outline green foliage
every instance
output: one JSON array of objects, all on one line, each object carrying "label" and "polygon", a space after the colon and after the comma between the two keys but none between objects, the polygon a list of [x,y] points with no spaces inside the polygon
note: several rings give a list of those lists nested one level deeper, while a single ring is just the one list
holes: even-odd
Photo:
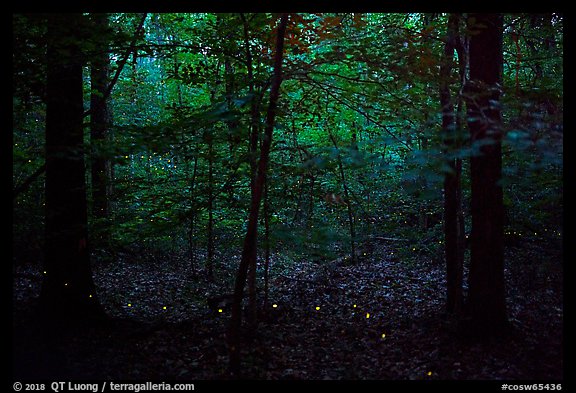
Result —
[{"label": "green foliage", "polygon": [[[328,261],[349,252],[350,230],[346,206],[327,203],[323,197],[329,192],[344,198],[343,172],[359,243],[376,236],[402,239],[403,257],[437,257],[442,254],[442,187],[448,159],[466,159],[479,152],[479,145],[466,143],[449,151],[442,144],[438,78],[447,14],[292,14],[288,29],[283,82],[269,167],[268,194],[271,247],[296,259]],[[148,14],[144,27],[108,100],[114,121],[106,143],[91,143],[91,151],[113,162],[111,203],[113,214],[107,219],[91,221],[93,237],[108,232],[112,247],[142,247],[169,250],[187,248],[201,255],[211,237],[220,252],[236,252],[241,245],[250,202],[251,156],[249,145],[251,130],[263,131],[270,84],[275,23],[274,14]],[[562,38],[563,18],[559,15],[535,15],[517,14],[508,16],[502,107],[505,133],[503,185],[511,228],[541,228],[556,234],[562,227],[563,123]],[[13,185],[21,184],[43,164],[45,21],[38,15],[14,15]],[[40,179],[18,197],[14,207],[14,227],[17,249],[42,238],[42,183]],[[110,14],[110,28],[94,38],[110,42],[111,78],[121,63],[141,16],[136,14]],[[467,176],[463,176],[464,204],[468,203]],[[452,75],[454,98],[459,90],[457,78]],[[89,55],[91,43],[87,42],[84,49]],[[89,87],[89,73],[85,73],[85,84]]]}]

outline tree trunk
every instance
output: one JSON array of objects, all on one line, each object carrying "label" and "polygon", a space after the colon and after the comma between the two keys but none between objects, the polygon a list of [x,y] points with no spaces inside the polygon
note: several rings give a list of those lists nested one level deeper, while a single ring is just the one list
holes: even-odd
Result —
[{"label": "tree trunk", "polygon": [[269,281],[270,255],[270,250],[271,246],[270,241],[270,224],[269,226],[270,211],[269,186],[270,180],[268,177],[265,179],[264,190],[264,201],[263,205],[264,223],[264,291],[264,310],[268,311],[267,310],[268,303]]},{"label": "tree trunk", "polygon": [[[249,149],[248,153],[251,171],[250,172],[250,187],[252,195],[254,194],[258,168],[257,157],[260,129],[259,100],[256,99],[255,95],[252,54],[250,47],[249,25],[243,13],[239,13],[243,24],[244,44],[247,70],[249,94],[251,97],[251,114],[249,140]],[[255,328],[257,316],[256,294],[257,258],[254,258],[248,268],[248,321],[251,326]]]},{"label": "tree trunk", "polygon": [[90,265],[90,257],[87,241],[87,209],[83,139],[83,101],[82,56],[79,36],[86,27],[82,14],[49,14],[48,19],[47,72],[46,157],[46,181],[45,185],[46,207],[44,279],[40,297],[41,314],[50,320],[63,319],[79,319],[104,316],[97,298]]},{"label": "tree trunk", "polygon": [[450,75],[454,66],[453,62],[454,52],[456,48],[456,42],[459,38],[458,30],[459,18],[458,14],[450,14],[448,22],[447,33],[443,59],[440,69],[440,98],[442,113],[442,127],[444,148],[447,155],[447,163],[449,170],[445,175],[444,182],[444,227],[447,289],[446,302],[446,313],[451,314],[458,314],[461,310],[463,295],[463,260],[459,249],[462,245],[459,237],[461,236],[458,219],[458,213],[460,209],[460,178],[461,166],[457,164],[457,159],[452,156],[457,147],[457,132],[454,106],[450,92]]},{"label": "tree trunk", "polygon": [[502,42],[503,20],[501,14],[470,14],[468,18],[468,27],[471,32],[469,53],[470,69],[470,79],[466,95],[468,99],[468,121],[472,146],[478,148],[479,152],[471,157],[471,211],[472,219],[468,309],[471,325],[475,334],[492,336],[503,332],[507,322],[505,295],[503,243],[503,193],[501,184],[502,166],[501,137],[501,118],[499,102],[502,77]]},{"label": "tree trunk", "polygon": [[[120,62],[115,75],[111,82],[107,86],[107,88],[102,98],[105,100],[109,97],[113,88],[119,77],[128,57],[133,50],[139,33],[143,26],[147,14],[143,14],[139,25],[135,33],[134,39],[130,45],[122,61]],[[13,199],[17,198],[19,194],[25,191],[38,177],[44,173],[47,165],[43,164],[27,179],[13,191]],[[114,167],[111,163],[110,168],[110,179],[114,180]],[[92,109],[90,109],[82,114],[83,116],[87,116],[91,114]],[[110,185],[110,190],[112,189]]]},{"label": "tree trunk", "polygon": [[269,106],[267,112],[265,133],[261,148],[258,170],[252,197],[247,231],[244,242],[241,261],[239,265],[235,283],[234,298],[231,313],[231,317],[227,335],[229,355],[229,363],[230,371],[233,376],[239,376],[240,370],[240,339],[242,300],[249,265],[255,263],[257,252],[257,239],[259,210],[263,192],[263,187],[265,180],[273,134],[279,90],[282,79],[282,64],[284,41],[288,15],[283,13],[278,27],[274,63],[274,70],[270,94]]},{"label": "tree trunk", "polygon": [[214,233],[213,226],[214,221],[213,217],[214,203],[214,187],[213,164],[214,160],[213,137],[210,130],[207,132],[208,142],[208,213],[207,236],[207,249],[206,272],[207,277],[210,281],[214,280]]},{"label": "tree trunk", "polygon": [[190,190],[189,194],[190,204],[190,217],[189,238],[190,260],[191,273],[193,278],[197,278],[197,262],[196,231],[196,225],[197,211],[195,197],[195,193],[196,181],[198,165],[198,156],[194,156],[194,160],[192,173],[190,181]]},{"label": "tree trunk", "polygon": [[[351,261],[352,265],[357,263],[356,246],[356,241],[355,218],[354,213],[352,207],[352,203],[348,185],[346,179],[341,157],[340,152],[338,152],[338,164],[340,176],[343,187],[345,201],[346,203],[349,227],[350,235]],[[329,136],[335,148],[339,151],[339,148],[336,140],[333,135],[329,129]]]},{"label": "tree trunk", "polygon": [[91,163],[92,189],[93,215],[96,219],[108,217],[109,213],[110,175],[110,161],[104,151],[107,144],[108,134],[111,124],[111,116],[107,101],[107,93],[109,68],[108,45],[105,38],[108,25],[108,18],[106,14],[97,13],[92,15],[95,33],[99,34],[95,39],[95,48],[91,60],[91,87],[90,110],[91,115],[90,122],[91,128],[92,159]]}]

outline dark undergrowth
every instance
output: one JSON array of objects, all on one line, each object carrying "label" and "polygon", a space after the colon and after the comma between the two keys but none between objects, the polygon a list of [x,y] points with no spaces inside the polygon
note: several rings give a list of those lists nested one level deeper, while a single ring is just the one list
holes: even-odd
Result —
[{"label": "dark undergrowth", "polygon": [[[245,329],[242,352],[243,378],[262,380],[294,379],[305,380],[443,380],[563,381],[563,298],[561,253],[548,250],[536,242],[528,242],[508,250],[506,274],[508,295],[507,302],[512,333],[503,338],[478,342],[463,335],[457,321],[444,315],[445,280],[443,266],[429,258],[406,263],[398,258],[398,243],[381,241],[358,264],[295,262],[280,255],[273,257],[268,300],[265,305],[261,300],[259,326]],[[212,380],[229,379],[227,371],[228,360],[225,335],[230,310],[211,310],[206,303],[206,298],[229,291],[233,268],[225,271],[221,263],[214,283],[194,276],[184,255],[144,260],[124,254],[113,263],[93,266],[99,296],[108,316],[108,320],[77,324],[44,325],[35,318],[34,308],[41,284],[39,266],[28,265],[15,268],[13,292],[13,374],[15,380],[49,379],[54,380]],[[228,255],[227,266],[237,266],[236,260]]]}]

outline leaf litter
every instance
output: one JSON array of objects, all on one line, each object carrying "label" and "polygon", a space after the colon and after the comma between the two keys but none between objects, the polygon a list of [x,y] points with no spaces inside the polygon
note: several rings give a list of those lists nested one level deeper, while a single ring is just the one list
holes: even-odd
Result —
[{"label": "leaf litter", "polygon": [[[442,265],[422,259],[417,266],[390,257],[389,247],[383,245],[374,249],[372,256],[355,265],[320,266],[313,262],[300,262],[271,275],[269,299],[256,330],[247,334],[242,350],[243,379],[365,380],[561,380],[563,376],[562,319],[562,269],[551,269],[540,277],[540,283],[528,285],[523,270],[507,269],[509,316],[517,333],[504,341],[473,342],[460,337],[456,322],[444,315],[445,275]],[[191,274],[184,258],[174,258],[176,262],[154,265],[122,261],[112,266],[95,267],[94,272],[100,298],[110,318],[108,322],[68,329],[56,343],[45,342],[38,326],[34,326],[32,306],[39,291],[40,277],[28,266],[16,271],[14,283],[14,327],[15,377],[67,377],[71,379],[115,379],[211,380],[228,378],[226,336],[229,313],[210,311],[205,304],[206,295],[225,290],[212,283],[201,285]]]}]

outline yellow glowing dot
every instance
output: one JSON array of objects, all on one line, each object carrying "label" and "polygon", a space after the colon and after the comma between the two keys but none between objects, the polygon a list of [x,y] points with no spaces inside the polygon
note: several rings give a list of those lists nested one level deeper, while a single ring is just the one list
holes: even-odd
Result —
[{"label": "yellow glowing dot", "polygon": [[163,310],[166,310],[168,308],[165,306],[163,306]]},{"label": "yellow glowing dot", "polygon": [[352,306],[355,308],[358,306],[355,304]]},{"label": "yellow glowing dot", "polygon": [[92,298],[93,297],[92,294],[89,294],[89,298]]},{"label": "yellow glowing dot", "polygon": [[382,339],[386,338],[386,334],[384,333],[382,333],[381,337]]},{"label": "yellow glowing dot", "polygon": [[366,318],[370,318],[370,313],[366,313]]},{"label": "yellow glowing dot", "polygon": [[221,313],[224,311],[222,309],[218,309],[218,312]]},{"label": "yellow glowing dot", "polygon": [[428,371],[427,374],[429,376],[433,375],[432,374],[432,371]]},{"label": "yellow glowing dot", "polygon": [[132,304],[130,303],[127,304],[128,307],[132,307]]},{"label": "yellow glowing dot", "polygon": [[317,311],[321,309],[319,308],[321,307],[317,306],[315,308]]},{"label": "yellow glowing dot", "polygon": [[123,158],[128,159],[130,157],[127,155]]},{"label": "yellow glowing dot", "polygon": [[273,304],[272,306],[273,308],[277,308],[279,306],[277,304]]},{"label": "yellow glowing dot", "polygon": [[416,251],[416,248],[414,247],[413,246],[412,251]]},{"label": "yellow glowing dot", "polygon": [[44,273],[46,276],[47,272],[48,271],[43,271],[43,275]]},{"label": "yellow glowing dot", "polygon": [[68,286],[68,283],[64,283],[64,286]]}]

